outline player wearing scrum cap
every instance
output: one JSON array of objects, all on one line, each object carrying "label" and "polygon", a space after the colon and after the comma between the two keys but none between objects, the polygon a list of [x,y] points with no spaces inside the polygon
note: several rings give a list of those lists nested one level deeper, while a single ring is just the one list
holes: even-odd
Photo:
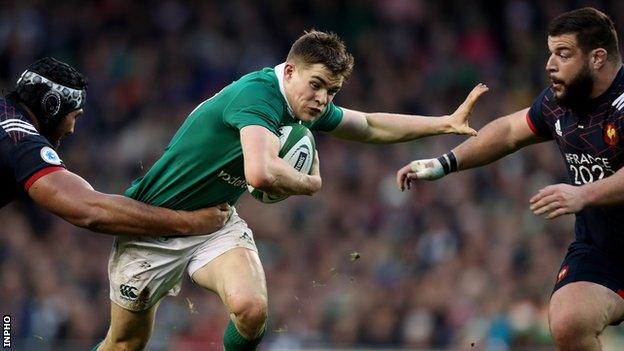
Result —
[{"label": "player wearing scrum cap", "polygon": [[147,205],[122,196],[105,194],[95,191],[87,181],[67,170],[55,150],[63,137],[74,132],[75,121],[82,115],[86,97],[87,79],[71,66],[51,58],[44,58],[35,62],[20,76],[15,88],[4,98],[0,98],[0,183],[2,187],[0,194],[0,208],[13,200],[18,193],[25,192],[38,204],[76,225],[100,232],[133,235],[172,235],[205,233],[222,227],[230,213],[227,204],[194,212],[176,211]]}]

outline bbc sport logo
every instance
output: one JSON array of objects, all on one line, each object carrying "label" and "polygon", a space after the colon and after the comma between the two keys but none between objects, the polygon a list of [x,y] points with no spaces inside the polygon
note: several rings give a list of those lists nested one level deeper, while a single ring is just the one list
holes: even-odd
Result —
[{"label": "bbc sport logo", "polygon": [[4,315],[3,318],[3,348],[11,348],[11,316],[9,315]]}]

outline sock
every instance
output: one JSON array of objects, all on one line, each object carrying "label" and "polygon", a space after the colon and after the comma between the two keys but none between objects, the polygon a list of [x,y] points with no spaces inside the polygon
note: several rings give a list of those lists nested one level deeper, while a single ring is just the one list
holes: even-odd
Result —
[{"label": "sock", "polygon": [[240,334],[232,320],[230,320],[225,331],[224,335],[223,340],[225,351],[252,351],[256,350],[257,345],[261,342],[266,330],[266,326],[263,330],[259,336],[252,340],[249,340],[245,338]]},{"label": "sock", "polygon": [[103,341],[100,341],[100,342],[93,346],[90,350],[91,351],[97,351],[98,347],[102,344]]}]

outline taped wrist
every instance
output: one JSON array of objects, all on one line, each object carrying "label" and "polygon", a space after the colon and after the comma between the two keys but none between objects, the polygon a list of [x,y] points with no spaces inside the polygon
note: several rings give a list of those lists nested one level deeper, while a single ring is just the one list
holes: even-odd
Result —
[{"label": "taped wrist", "polygon": [[450,152],[445,154],[437,158],[437,159],[441,164],[445,173],[445,175],[450,173],[453,172],[457,172],[458,170],[458,165],[457,160],[453,152],[452,151]]}]

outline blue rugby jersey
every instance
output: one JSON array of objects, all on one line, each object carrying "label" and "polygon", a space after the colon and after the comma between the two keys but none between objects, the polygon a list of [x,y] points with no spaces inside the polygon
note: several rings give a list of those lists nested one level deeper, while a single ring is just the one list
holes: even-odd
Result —
[{"label": "blue rugby jersey", "polygon": [[[552,87],[545,89],[534,102],[526,116],[527,122],[535,134],[547,139],[555,140],[562,154],[572,185],[578,186],[596,181],[611,175],[620,169],[624,162],[624,89],[624,69],[620,69],[610,87],[600,96],[591,100],[588,112],[578,113],[562,107],[556,101]],[[575,231],[576,241],[593,245],[613,257],[624,260],[624,204],[615,206],[589,206],[576,214]]]},{"label": "blue rugby jersey", "polygon": [[4,206],[13,200],[19,191],[26,190],[38,179],[44,175],[57,170],[65,169],[64,165],[47,139],[40,135],[32,124],[25,111],[8,99],[0,98],[0,185],[2,189],[0,193],[0,207]]}]

